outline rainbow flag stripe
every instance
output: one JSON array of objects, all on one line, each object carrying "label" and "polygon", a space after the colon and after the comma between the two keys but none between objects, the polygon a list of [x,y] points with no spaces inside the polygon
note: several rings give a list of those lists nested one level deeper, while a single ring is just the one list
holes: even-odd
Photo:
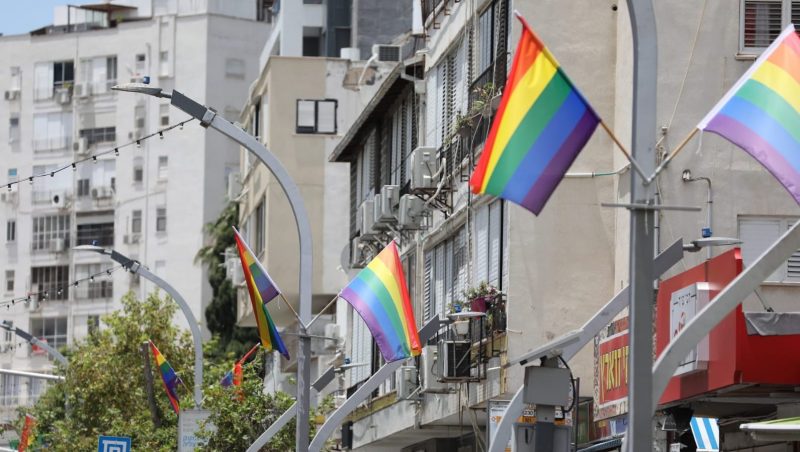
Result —
[{"label": "rainbow flag stripe", "polygon": [[244,240],[234,226],[236,244],[242,265],[244,275],[257,325],[260,339],[263,347],[268,350],[278,350],[288,361],[289,355],[268,312],[266,304],[279,295],[280,291]]},{"label": "rainbow flag stripe", "polygon": [[183,383],[171,366],[152,341],[149,341],[150,347],[158,368],[159,368],[163,384],[171,405],[177,415],[180,411],[179,399],[177,393],[177,385]]},{"label": "rainbow flag stripe", "polygon": [[727,93],[696,128],[713,132],[725,138],[746,151],[776,177],[800,205],[800,39],[795,32],[794,25],[790,24]]},{"label": "rainbow flag stripe", "polygon": [[422,350],[405,278],[395,241],[386,246],[341,292],[339,296],[350,303],[363,319],[375,339],[381,353],[387,362],[395,361],[419,355]]},{"label": "rainbow flag stripe", "polygon": [[516,203],[538,215],[572,163],[591,136],[600,120],[591,107],[573,85],[551,53],[541,42],[522,17],[518,17],[524,26],[505,89],[482,154],[469,183],[474,193],[488,193]]}]

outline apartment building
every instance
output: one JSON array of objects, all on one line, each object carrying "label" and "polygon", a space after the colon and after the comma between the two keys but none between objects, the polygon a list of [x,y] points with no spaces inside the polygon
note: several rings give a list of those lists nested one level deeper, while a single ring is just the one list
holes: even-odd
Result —
[{"label": "apartment building", "polygon": [[[628,12],[622,1],[537,2],[424,0],[417,4],[412,48],[396,72],[390,75],[330,156],[332,161],[350,163],[350,268],[361,267],[390,240],[398,240],[419,327],[436,315],[455,321],[426,346],[421,357],[407,362],[342,427],[342,446],[356,450],[484,451],[490,426],[522,383],[523,366],[501,367],[505,362],[580,326],[628,282],[629,212],[599,204],[629,201],[630,173],[627,161],[601,129],[594,134],[539,217],[506,201],[470,194],[466,183],[488,133],[521,28],[510,13],[514,8],[522,13],[593,107],[626,144],[631,140],[632,42]],[[658,113],[658,159],[662,159],[687,134],[796,14],[792,1],[741,1],[732,4],[656,2],[659,45]],[[686,243],[708,234],[742,239],[743,264],[747,265],[798,218],[798,207],[777,181],[747,154],[718,137],[707,134],[672,162],[657,180],[661,203],[703,207],[703,212],[662,211],[658,216],[656,248],[660,250],[679,237]],[[599,415],[591,403],[597,397],[596,352],[591,343],[569,362],[579,390],[576,407],[562,422],[575,424],[580,446],[612,439],[600,450],[615,450],[627,425],[624,396],[613,415]],[[345,354],[353,362],[367,365],[345,371],[346,394],[350,394],[382,364],[371,335],[346,305],[339,314],[348,319]],[[798,293],[792,259],[764,283],[760,293],[776,311],[791,310]],[[752,416],[751,406],[724,409],[705,399],[692,407],[698,414],[734,419],[725,425],[731,446],[753,446],[737,429],[737,416]],[[664,277],[672,276],[726,250],[712,247],[710,252],[690,253]],[[503,294],[477,297],[482,282]],[[756,298],[746,300],[744,310],[764,310]],[[775,402],[762,394],[761,404],[774,410]],[[470,316],[462,312],[472,296],[472,303]],[[668,436],[659,436],[664,451]]]},{"label": "apartment building", "polygon": [[[192,124],[91,160],[96,153],[111,150],[186,119],[185,115],[159,99],[111,91],[113,85],[150,78],[150,83],[170,90],[175,88],[233,118],[237,118],[251,80],[258,74],[257,56],[271,27],[257,1],[222,2],[165,0],[156,2],[135,0],[56,8],[52,25],[25,34],[0,37],[0,89],[4,94],[0,111],[0,174],[7,181],[25,181],[2,190],[0,222],[4,231],[0,257],[4,300],[46,291],[48,297],[14,305],[1,317],[57,348],[70,345],[101,325],[100,316],[119,308],[119,299],[130,290],[142,297],[156,288],[122,271],[99,275],[76,286],[71,283],[115,266],[106,256],[72,251],[76,245],[91,244],[112,248],[139,261],[176,287],[189,303],[196,318],[204,324],[204,309],[211,296],[204,269],[193,261],[196,252],[204,243],[203,224],[215,218],[226,202],[228,175],[238,169],[238,147],[228,140]],[[53,363],[41,350],[19,345],[19,339],[7,333],[0,357],[0,366],[21,370],[48,372]],[[16,376],[0,376],[4,420],[15,418],[14,405],[33,402],[43,385],[21,382]],[[82,159],[90,160],[61,172],[54,171]],[[52,172],[52,177],[24,180],[32,175]],[[187,325],[179,315],[175,322]]]},{"label": "apartment building", "polygon": [[[410,1],[395,2],[333,0],[325,2],[276,2],[272,7],[274,27],[261,53],[261,71],[251,88],[249,97],[242,110],[241,123],[279,159],[299,188],[310,220],[313,242],[312,313],[317,313],[348,283],[347,260],[342,258],[348,247],[348,172],[345,166],[328,163],[328,156],[385,79],[399,63],[399,46],[393,44],[396,38],[411,30]],[[295,220],[283,190],[268,170],[247,150],[241,149],[241,190],[238,197],[241,232],[292,305],[298,310],[299,245]],[[287,377],[296,371],[297,322],[291,311],[280,300],[267,304],[293,359],[287,362],[277,355],[265,382],[267,391],[296,392],[292,380]],[[332,364],[343,364],[343,332],[346,326],[337,324],[341,318],[336,309],[329,309],[314,325],[310,333],[318,337],[312,341],[312,380]],[[232,250],[229,268],[232,279],[239,284],[238,301],[239,326],[255,326],[251,305],[238,271],[237,258]],[[334,384],[323,395],[336,388]]]}]

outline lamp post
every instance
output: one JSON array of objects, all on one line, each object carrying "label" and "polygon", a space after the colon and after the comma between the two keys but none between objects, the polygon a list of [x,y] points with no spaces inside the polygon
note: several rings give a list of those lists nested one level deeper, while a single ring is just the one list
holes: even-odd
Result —
[{"label": "lamp post", "polygon": [[172,297],[179,306],[189,324],[194,346],[195,357],[194,368],[194,393],[195,407],[200,408],[202,404],[203,356],[202,351],[202,342],[201,333],[196,319],[185,299],[179,294],[175,288],[143,266],[138,261],[131,259],[112,249],[108,249],[93,245],[81,245],[72,248],[77,251],[88,251],[106,255],[132,273],[138,274],[164,290]]},{"label": "lamp post", "polygon": [[310,338],[307,334],[306,327],[311,320],[311,313],[312,238],[309,220],[300,191],[279,160],[253,136],[218,115],[211,109],[189,98],[176,90],[166,94],[159,88],[139,83],[129,83],[115,86],[114,90],[145,94],[160,98],[171,98],[171,104],[200,121],[201,125],[206,128],[211,127],[249,150],[269,169],[285,192],[296,221],[299,240],[299,313],[300,317],[299,326],[297,384],[296,451],[303,452],[307,451],[309,442],[310,382],[310,367],[311,349]]},{"label": "lamp post", "polygon": [[6,321],[0,322],[0,327],[15,334],[31,344],[43,349],[51,356],[60,363],[66,367],[68,366],[67,360],[59,351],[25,331],[13,326],[10,322]]}]

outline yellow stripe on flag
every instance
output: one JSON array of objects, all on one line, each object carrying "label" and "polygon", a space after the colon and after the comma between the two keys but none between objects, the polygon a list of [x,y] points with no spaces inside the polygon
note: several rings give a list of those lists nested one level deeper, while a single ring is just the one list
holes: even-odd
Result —
[{"label": "yellow stripe on flag", "polygon": [[769,61],[765,61],[760,68],[753,73],[752,79],[761,83],[774,91],[785,100],[800,114],[800,86],[794,78],[782,68]]}]

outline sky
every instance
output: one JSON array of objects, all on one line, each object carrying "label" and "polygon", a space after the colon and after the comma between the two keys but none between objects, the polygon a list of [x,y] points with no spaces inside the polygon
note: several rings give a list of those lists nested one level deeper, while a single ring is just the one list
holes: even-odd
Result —
[{"label": "sky", "polygon": [[0,32],[4,35],[19,34],[26,33],[52,23],[54,6],[69,4],[76,5],[90,3],[95,3],[85,0],[0,0],[0,11],[4,11],[0,16]]}]

